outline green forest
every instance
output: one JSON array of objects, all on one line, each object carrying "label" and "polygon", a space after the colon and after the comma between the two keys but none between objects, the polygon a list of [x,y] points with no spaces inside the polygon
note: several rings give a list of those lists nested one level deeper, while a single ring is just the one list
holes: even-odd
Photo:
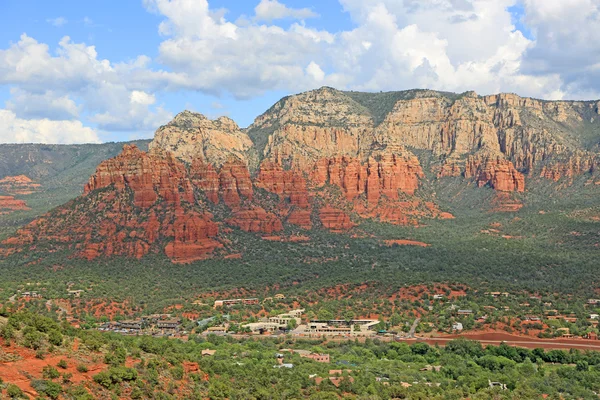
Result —
[{"label": "green forest", "polygon": [[[595,399],[600,389],[600,352],[589,352],[516,348],[504,345],[483,347],[477,342],[460,339],[450,342],[445,348],[431,347],[424,343],[385,343],[377,340],[334,342],[319,340],[294,340],[290,338],[237,340],[227,337],[191,335],[188,341],[155,338],[147,336],[130,337],[76,329],[47,317],[27,312],[5,313],[0,324],[0,337],[5,348],[19,346],[36,350],[36,358],[64,357],[55,364],[43,368],[43,379],[32,379],[30,384],[45,398],[83,399],[120,397],[162,399],[180,398],[201,399],[338,399],[342,395],[346,398],[377,400],[382,399],[536,399],[545,395],[552,399]],[[99,372],[92,374],[93,385],[74,384],[65,369],[77,359],[81,360],[91,356],[102,365]],[[291,347],[330,355],[330,363],[320,363],[288,352]],[[23,393],[13,384],[3,384],[10,398],[24,398]],[[283,357],[287,368],[277,368],[277,357]],[[87,364],[77,364],[78,372],[87,373]],[[201,356],[204,349],[217,350],[212,356]],[[192,372],[188,369],[190,361],[199,367]],[[80,343],[77,351],[71,350],[74,341]]]}]

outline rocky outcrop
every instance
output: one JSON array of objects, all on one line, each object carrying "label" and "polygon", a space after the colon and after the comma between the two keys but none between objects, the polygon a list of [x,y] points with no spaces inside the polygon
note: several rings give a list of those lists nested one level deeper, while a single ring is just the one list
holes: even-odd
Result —
[{"label": "rocky outcrop", "polygon": [[269,160],[264,160],[261,165],[256,181],[256,186],[278,195],[281,201],[291,205],[297,206],[301,208],[309,208],[309,198],[306,180],[301,172],[295,169],[289,170],[284,170],[280,164]]},{"label": "rocky outcrop", "polygon": [[213,166],[199,159],[193,161],[190,170],[190,177],[194,186],[200,189],[202,193],[206,196],[208,200],[215,204],[219,204],[219,196],[220,182],[219,175]]},{"label": "rocky outcrop", "polygon": [[321,159],[314,166],[310,174],[310,180],[317,186],[321,186],[327,183],[337,186],[342,190],[348,200],[351,200],[365,193],[368,202],[376,205],[382,195],[390,199],[398,199],[399,192],[413,195],[419,186],[419,179],[424,177],[419,161],[415,156],[404,156],[392,153],[382,153],[368,159],[367,163],[362,163],[357,159],[349,157],[337,157],[330,159]]},{"label": "rocky outcrop", "polygon": [[24,200],[16,199],[12,196],[0,196],[0,214],[7,214],[15,211],[26,210],[30,209]]},{"label": "rocky outcrop", "polygon": [[210,120],[201,114],[185,111],[180,113],[170,122],[156,131],[153,141],[149,145],[150,151],[169,152],[179,159],[189,163],[199,159],[218,168],[231,158],[246,161],[247,153],[252,148],[252,141],[237,125],[234,121],[226,117],[221,117],[215,120]]},{"label": "rocky outcrop", "polygon": [[219,189],[225,204],[231,207],[239,206],[244,200],[252,200],[253,196],[253,186],[248,168],[241,160],[228,160],[221,168],[219,175]]},{"label": "rocky outcrop", "polygon": [[169,152],[164,156],[154,153],[146,153],[141,151],[134,145],[125,145],[121,154],[114,158],[102,162],[98,167],[96,172],[90,179],[83,192],[88,193],[94,190],[112,186],[117,190],[129,189],[133,191],[133,204],[138,207],[149,208],[159,200],[167,204],[179,205],[183,201],[190,203],[194,202],[194,196],[192,186],[187,177],[186,167]]},{"label": "rocky outcrop", "polygon": [[[323,228],[338,232],[349,231],[364,217],[391,224],[419,226],[425,219],[450,219],[454,217],[438,207],[432,178],[461,177],[479,187],[487,186],[496,190],[493,207],[499,211],[518,211],[528,177],[572,181],[580,174],[596,172],[599,162],[596,133],[600,136],[600,121],[596,102],[548,102],[506,94],[482,97],[471,91],[458,95],[425,90],[385,93],[342,92],[331,88],[324,88],[284,98],[257,119],[247,130],[242,130],[226,116],[212,121],[202,115],[185,111],[157,131],[147,153],[128,145],[119,156],[102,162],[85,187],[84,195],[32,222],[4,242],[4,254],[44,244],[51,252],[67,248],[88,259],[116,254],[140,258],[149,253],[164,253],[174,262],[191,262],[229,251],[229,235],[239,234],[234,228],[269,235],[285,230],[306,230]],[[431,165],[433,175],[423,168]],[[15,199],[1,198],[7,204]]]},{"label": "rocky outcrop", "polygon": [[247,232],[253,232],[270,234],[275,232],[279,232],[283,230],[283,226],[281,221],[277,216],[272,213],[267,212],[263,209],[259,207],[247,210],[241,210],[234,213],[233,217],[226,222],[230,225],[236,226]]},{"label": "rocky outcrop", "polygon": [[287,218],[287,223],[298,226],[309,231],[312,227],[311,212],[310,210],[298,210],[298,209],[290,212]]},{"label": "rocky outcrop", "polygon": [[488,185],[492,188],[502,192],[523,192],[525,189],[524,175],[515,169],[512,163],[507,160],[499,158],[489,157],[482,159],[475,157],[469,157],[466,165],[465,176],[466,178],[474,177],[477,184],[480,187]]},{"label": "rocky outcrop", "polygon": [[[3,244],[9,247],[5,254],[41,244],[48,246],[52,251],[70,249],[83,258],[92,259],[102,256],[120,255],[140,258],[151,252],[163,252],[175,262],[189,262],[208,257],[217,249],[224,246],[218,241],[218,227],[212,220],[212,215],[197,206],[193,187],[186,168],[181,162],[169,154],[146,153],[133,146],[125,145],[121,154],[100,164],[84,189],[84,195],[35,220],[17,232],[15,236],[6,240]],[[166,248],[161,248],[163,242],[167,242]]]},{"label": "rocky outcrop", "polygon": [[575,177],[589,172],[590,173],[597,171],[600,161],[597,157],[592,157],[588,155],[575,154],[564,160],[557,160],[544,165],[540,173],[540,177],[557,182],[565,178],[568,182],[572,182]]},{"label": "rocky outcrop", "polygon": [[190,213],[184,213],[180,211],[176,217],[175,221],[172,227],[173,231],[174,240],[165,246],[165,252],[168,257],[176,263],[187,263],[208,258],[212,255],[215,250],[224,246],[214,238],[218,236],[218,225],[211,221],[212,215],[208,214]]},{"label": "rocky outcrop", "polygon": [[[380,94],[342,92],[328,87],[283,99],[254,121],[247,133],[258,143],[264,142],[264,157],[292,169],[313,170],[312,174],[317,182],[325,182],[333,171],[328,170],[341,162],[346,170],[337,179],[348,197],[352,198],[361,192],[363,181],[356,187],[353,182],[365,175],[364,166],[377,153],[399,154],[404,157],[414,156],[406,148],[429,151],[440,160],[433,165],[439,176],[464,176],[471,179],[478,175],[480,185],[489,172],[499,180],[489,179],[487,184],[500,190],[521,190],[521,178],[515,171],[525,176],[531,172],[554,180],[591,171],[598,155],[584,143],[585,134],[578,137],[573,133],[594,130],[600,133],[600,118],[588,117],[597,113],[597,102],[551,102],[519,97],[513,94],[502,94],[482,97],[471,91],[458,95],[425,90]],[[470,156],[486,164],[481,175],[467,170],[473,167]],[[405,188],[417,185],[413,182],[406,182]]]},{"label": "rocky outcrop", "polygon": [[249,135],[256,136],[266,132],[273,132],[268,137],[263,153],[264,157],[272,160],[281,165],[289,165],[300,170],[308,170],[318,159],[342,156],[359,156],[360,139],[368,129],[373,126],[373,120],[367,109],[357,104],[349,97],[342,92],[331,88],[322,88],[316,90],[285,98],[272,107],[268,112],[258,117],[249,128]]},{"label": "rocky outcrop", "polygon": [[26,176],[24,175],[20,175],[16,176],[7,176],[1,179],[0,180],[0,191],[12,195],[25,195],[33,193],[40,190],[41,186],[40,184],[35,182]]},{"label": "rocky outcrop", "polygon": [[329,206],[325,206],[319,210],[319,217],[322,225],[325,228],[335,232],[343,232],[348,230],[356,226],[356,224],[352,222],[349,215],[343,211]]}]

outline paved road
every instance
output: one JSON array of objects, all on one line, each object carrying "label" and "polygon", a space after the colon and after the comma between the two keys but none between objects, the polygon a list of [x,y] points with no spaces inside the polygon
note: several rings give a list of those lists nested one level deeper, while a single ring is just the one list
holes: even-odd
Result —
[{"label": "paved road", "polygon": [[[576,348],[600,351],[600,342],[594,343],[596,341],[590,341],[590,343],[571,343],[547,341],[532,341],[524,340],[526,341],[510,340],[475,340],[485,345],[499,345],[503,343],[513,346],[528,348],[536,348],[538,347],[548,349],[567,349]],[[437,343],[443,346],[445,343],[456,339],[450,338],[418,338],[429,344],[433,344]]]},{"label": "paved road", "polygon": [[415,336],[415,331],[417,326],[421,319],[422,318],[416,318],[411,327],[407,335],[408,338],[414,338]]}]

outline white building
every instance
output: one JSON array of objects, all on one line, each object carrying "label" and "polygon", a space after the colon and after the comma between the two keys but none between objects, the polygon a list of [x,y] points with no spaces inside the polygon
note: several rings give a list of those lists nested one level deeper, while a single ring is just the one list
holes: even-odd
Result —
[{"label": "white building", "polygon": [[461,331],[463,330],[463,326],[462,323],[458,322],[457,322],[452,325],[452,329],[456,331]]}]

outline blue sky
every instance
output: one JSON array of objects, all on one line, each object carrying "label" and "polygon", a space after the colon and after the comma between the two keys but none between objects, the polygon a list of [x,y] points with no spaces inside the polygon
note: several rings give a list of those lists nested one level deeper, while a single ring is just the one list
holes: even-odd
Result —
[{"label": "blue sky", "polygon": [[600,46],[594,37],[600,29],[600,7],[595,0],[573,0],[568,3],[555,0],[244,0],[102,0],[84,1],[4,0],[0,6],[0,136],[0,142],[73,142],[122,140],[152,136],[153,131],[184,109],[195,110],[212,118],[227,114],[243,127],[285,95],[327,85],[345,89],[373,91],[400,90],[419,87],[460,92],[471,89],[483,94],[509,90],[529,97],[589,99],[600,97]]}]

